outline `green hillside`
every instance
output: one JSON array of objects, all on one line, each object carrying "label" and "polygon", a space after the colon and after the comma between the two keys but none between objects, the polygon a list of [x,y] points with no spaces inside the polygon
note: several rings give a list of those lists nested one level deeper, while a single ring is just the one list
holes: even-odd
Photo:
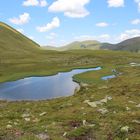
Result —
[{"label": "green hillside", "polygon": [[40,48],[39,45],[34,42],[28,38],[26,37],[22,34],[11,27],[9,26],[4,23],[0,22],[0,56],[3,57],[7,56],[12,55],[12,56],[16,54],[16,55],[27,54],[35,52]]},{"label": "green hillside", "polygon": [[64,46],[58,48],[56,47],[48,46],[44,47],[48,50],[66,51],[69,50],[85,50],[83,49],[92,50],[113,50],[124,51],[139,52],[140,50],[140,37],[135,37],[137,38],[132,38],[124,41],[117,44],[103,43],[93,40],[84,41],[78,42],[80,41],[76,41]]},{"label": "green hillside", "polygon": [[77,41],[62,47],[61,46],[61,50],[75,50],[84,49],[99,50],[101,45],[101,43],[97,41],[92,40],[89,40],[85,41],[80,41],[82,42]]},{"label": "green hillside", "polygon": [[135,52],[139,52],[140,50],[140,37],[134,37],[136,38],[132,38],[124,41],[113,46],[113,49],[116,50],[128,51]]},{"label": "green hillside", "polygon": [[43,47],[48,50],[55,50],[60,51],[75,50],[81,50],[85,49],[90,50],[100,50],[100,47],[103,45],[99,42],[94,40],[89,40],[85,41],[76,41],[64,46],[57,48],[59,47],[45,46],[47,47]]}]

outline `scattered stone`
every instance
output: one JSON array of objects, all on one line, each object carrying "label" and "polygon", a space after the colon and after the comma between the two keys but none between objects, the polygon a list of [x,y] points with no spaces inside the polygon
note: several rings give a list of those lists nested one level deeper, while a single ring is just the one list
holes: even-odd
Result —
[{"label": "scattered stone", "polygon": [[37,118],[33,119],[34,124],[35,123],[40,121],[38,120],[40,119]]},{"label": "scattered stone", "polygon": [[132,110],[128,107],[126,107],[126,110],[128,111]]},{"label": "scattered stone", "polygon": [[103,115],[109,112],[106,108],[101,108],[103,109],[98,109],[98,113],[99,112]]},{"label": "scattered stone", "polygon": [[87,87],[89,85],[85,83],[80,83],[80,86],[83,87]]},{"label": "scattered stone", "polygon": [[136,102],[132,101],[128,101],[129,103],[136,104]]},{"label": "scattered stone", "polygon": [[133,124],[134,123],[140,124],[140,121],[138,120],[132,120]]},{"label": "scattered stone", "polygon": [[30,116],[30,114],[25,113],[27,114],[22,114],[22,118],[25,118]]},{"label": "scattered stone", "polygon": [[118,112],[114,111],[112,112],[115,114]]},{"label": "scattered stone", "polygon": [[14,122],[14,125],[18,125],[18,123],[16,122]]},{"label": "scattered stone", "polygon": [[107,89],[109,87],[106,86],[102,86],[97,89]]},{"label": "scattered stone", "polygon": [[38,138],[42,140],[50,140],[50,137],[45,133],[41,133],[37,135]]},{"label": "scattered stone", "polygon": [[80,108],[83,110],[86,108],[82,107]]},{"label": "scattered stone", "polygon": [[85,127],[86,123],[86,120],[83,120],[83,124]]},{"label": "scattered stone", "polygon": [[32,119],[29,118],[25,118],[23,119],[28,122]]},{"label": "scattered stone", "polygon": [[138,108],[140,108],[140,104],[139,104],[135,106]]},{"label": "scattered stone", "polygon": [[94,125],[96,124],[90,124],[87,126],[92,127],[96,126]]},{"label": "scattered stone", "polygon": [[120,131],[123,133],[128,133],[129,129],[129,127],[127,126],[123,126],[125,127],[121,127]]},{"label": "scattered stone", "polygon": [[64,132],[63,136],[64,138],[67,134],[67,132]]},{"label": "scattered stone", "polygon": [[43,116],[47,114],[48,113],[44,112],[40,114],[39,115],[39,116]]},{"label": "scattered stone", "polygon": [[12,128],[12,125],[9,125],[9,124],[5,127],[8,129]]},{"label": "scattered stone", "polygon": [[97,105],[103,105],[103,103],[107,103],[108,101],[112,100],[112,97],[111,96],[107,96],[103,99],[98,101],[90,102],[89,100],[85,100],[84,103],[86,103],[90,106],[93,107],[97,107]]},{"label": "scattered stone", "polygon": [[95,102],[87,102],[88,105],[94,108],[98,106],[97,105]]}]

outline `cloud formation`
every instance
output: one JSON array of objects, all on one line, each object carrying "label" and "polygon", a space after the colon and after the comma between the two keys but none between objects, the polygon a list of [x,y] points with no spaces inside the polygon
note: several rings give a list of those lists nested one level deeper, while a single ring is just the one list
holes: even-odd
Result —
[{"label": "cloud formation", "polygon": [[124,0],[107,0],[108,6],[111,7],[117,7],[115,8],[119,7],[123,7],[124,5]]},{"label": "cloud formation", "polygon": [[91,1],[89,0],[58,0],[54,2],[53,2],[51,6],[50,4],[49,11],[52,12],[63,12],[65,16],[75,18],[82,18],[87,16],[88,14],[89,16],[89,12],[85,7],[85,5],[89,3]]},{"label": "cloud formation", "polygon": [[54,17],[51,22],[46,24],[47,25],[37,27],[37,30],[40,32],[46,32],[51,30],[55,28],[58,28],[60,25],[60,21],[58,17]]},{"label": "cloud formation", "polygon": [[97,23],[96,26],[101,27],[105,27],[109,26],[109,24],[105,22],[99,22],[101,23]]},{"label": "cloud formation", "polygon": [[77,36],[74,38],[77,42],[77,40],[80,41],[91,40],[104,41],[102,42],[109,41],[110,37],[111,38],[109,34],[102,34],[100,35],[95,36],[85,35]]},{"label": "cloud formation", "polygon": [[26,0],[23,2],[23,6],[28,6],[26,7],[31,6],[37,6],[44,7],[48,5],[47,1],[45,0]]},{"label": "cloud formation", "polygon": [[136,37],[140,36],[140,30],[138,29],[130,29],[132,30],[127,30],[118,37],[119,42],[120,41],[123,41],[127,39]]},{"label": "cloud formation", "polygon": [[20,14],[18,18],[15,18],[17,17],[11,18],[9,20],[10,22],[17,25],[22,25],[28,23],[30,19],[30,17],[29,13],[23,13],[21,16]]},{"label": "cloud formation", "polygon": [[140,0],[133,0],[137,3],[138,7],[138,11],[140,12]]},{"label": "cloud formation", "polygon": [[133,25],[137,25],[140,24],[140,19],[136,19],[131,22]]}]

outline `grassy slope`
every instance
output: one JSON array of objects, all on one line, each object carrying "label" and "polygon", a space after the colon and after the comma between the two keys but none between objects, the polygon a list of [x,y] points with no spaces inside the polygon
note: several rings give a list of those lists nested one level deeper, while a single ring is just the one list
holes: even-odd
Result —
[{"label": "grassy slope", "polygon": [[100,50],[100,48],[102,44],[100,42],[92,40],[86,40],[88,41],[83,41],[79,42],[81,41],[76,41],[64,46],[58,48],[54,47],[49,47],[51,46],[46,47],[47,50],[55,50],[60,51],[75,50],[83,50],[81,49],[88,50],[86,49],[93,50]]},{"label": "grassy slope", "polygon": [[34,42],[17,31],[9,26],[1,22],[0,23],[0,51],[1,55],[6,54],[4,53],[10,54],[8,53],[17,54],[32,53],[30,52],[35,51],[40,48],[39,45]]},{"label": "grassy slope", "polygon": [[[6,52],[8,51],[3,51],[6,55],[1,56],[0,71],[0,82],[11,80],[14,80],[23,77],[35,75],[40,76],[53,74],[59,71],[65,71],[79,67],[89,67],[102,66],[105,68],[95,74],[95,72],[85,73],[78,77],[78,82],[86,82],[90,84],[86,87],[82,87],[80,91],[73,96],[65,98],[56,99],[48,101],[28,102],[14,102],[0,101],[0,139],[5,140],[33,140],[38,139],[36,135],[43,133],[44,134],[48,134],[52,140],[69,140],[82,139],[86,140],[88,136],[92,139],[101,140],[111,139],[116,140],[122,140],[126,138],[134,140],[139,140],[140,136],[139,125],[132,120],[139,120],[140,112],[136,105],[138,105],[140,101],[139,97],[140,89],[139,87],[140,83],[140,74],[139,76],[140,67],[130,67],[128,64],[132,62],[140,63],[140,55],[133,53],[106,51],[99,51],[79,50],[63,52],[47,51],[36,49],[33,51],[28,51],[19,55],[14,51]],[[93,108],[82,102],[86,100],[95,101],[103,99],[107,95],[111,96],[113,99],[106,104],[100,105],[97,108]],[[99,79],[101,76],[110,74],[112,68],[114,67],[123,74],[117,78],[102,83]],[[109,111],[107,114],[103,115],[97,110],[105,107]],[[124,133],[120,131],[120,127],[124,126],[129,126],[129,131]],[[24,114],[28,114],[30,115],[25,117],[31,120],[27,121],[21,116]],[[83,120],[86,120],[86,125],[83,125]],[[66,136],[63,136],[64,132],[68,132]],[[7,128],[7,125],[11,125],[11,128]],[[44,112],[47,113],[43,115],[39,115]],[[125,108],[130,107],[130,111]],[[91,126],[91,124],[95,124],[95,126]],[[73,128],[77,125],[77,129]],[[128,101],[133,101],[133,103]]]},{"label": "grassy slope", "polygon": [[134,37],[136,38],[129,39],[124,41],[120,43],[115,45],[115,50],[122,50],[134,52],[139,52],[140,50],[140,37]]},{"label": "grassy slope", "polygon": [[[42,133],[49,135],[53,140],[70,140],[75,138],[80,139],[90,137],[93,139],[102,140],[110,139],[119,140],[127,138],[139,140],[140,134],[139,129],[139,125],[132,120],[139,120],[139,116],[140,114],[139,109],[135,106],[139,104],[139,88],[140,80],[139,73],[140,67],[130,67],[128,64],[131,62],[135,62],[140,63],[140,57],[138,54],[134,54],[123,52],[101,51],[85,51],[72,51],[59,53],[57,52],[44,52],[44,54],[40,55],[37,65],[28,62],[28,67],[24,67],[24,71],[26,71],[32,75],[36,69],[36,75],[47,74],[55,71],[64,71],[76,67],[103,66],[105,71],[102,70],[96,73],[94,72],[86,73],[86,78],[89,77],[90,78],[85,80],[90,83],[87,87],[82,87],[78,93],[71,97],[56,99],[49,101],[27,102],[11,102],[1,101],[0,104],[1,108],[0,115],[1,113],[0,120],[1,128],[0,134],[0,138],[3,139],[9,140],[10,138],[14,140],[19,139],[31,140],[31,135],[33,140],[38,138],[35,136]],[[86,100],[95,101],[103,99],[107,95],[111,96],[114,99],[104,105],[100,105],[96,108],[93,108],[82,102]],[[99,77],[110,74],[112,68],[117,67],[118,70],[124,74],[120,76],[107,82],[100,82]],[[11,71],[12,75],[15,73],[15,69],[19,69],[21,74],[23,71],[22,65],[17,63]],[[129,126],[129,133],[122,133],[119,128],[124,126]],[[109,112],[103,115],[97,111],[102,108],[106,108]],[[29,114],[28,118],[32,119],[28,122],[23,118],[21,116],[24,114]],[[88,124],[84,127],[82,123],[85,119]],[[85,77],[81,75],[80,82],[83,82]],[[129,107],[132,111],[127,111],[125,107]],[[7,124],[12,125],[12,128],[7,128]],[[42,116],[39,115],[44,112],[46,112],[46,114]],[[77,129],[74,128],[75,124],[79,128]],[[136,103],[129,103],[129,101],[133,101]],[[92,124],[95,124],[95,126],[87,126]],[[66,136],[62,135],[67,132]],[[47,61],[43,61],[45,57]],[[95,80],[94,78],[95,74],[96,75]]]}]

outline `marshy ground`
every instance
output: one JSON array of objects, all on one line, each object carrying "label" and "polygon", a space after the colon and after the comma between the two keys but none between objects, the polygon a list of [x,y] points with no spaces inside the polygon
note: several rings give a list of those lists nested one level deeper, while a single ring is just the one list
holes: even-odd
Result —
[{"label": "marshy ground", "polygon": [[[99,71],[88,72],[74,76],[74,80],[82,83],[80,91],[76,92],[72,97],[63,97],[62,98],[45,101],[35,101],[37,102],[29,101],[16,102],[4,101],[0,101],[0,140],[43,140],[47,139],[58,140],[129,140],[140,140],[140,66],[134,66],[129,63],[135,63],[140,64],[140,54],[123,52],[101,51],[82,51],[56,52],[40,52],[35,58],[34,54],[23,59],[22,56],[16,56],[20,58],[9,58],[5,59],[0,65],[0,82],[19,79],[23,77],[36,75],[36,76],[56,74],[59,71],[67,71],[74,68],[91,67],[101,66],[104,68]],[[100,77],[112,74],[112,69],[115,69],[122,74],[115,78],[103,82]]]}]

